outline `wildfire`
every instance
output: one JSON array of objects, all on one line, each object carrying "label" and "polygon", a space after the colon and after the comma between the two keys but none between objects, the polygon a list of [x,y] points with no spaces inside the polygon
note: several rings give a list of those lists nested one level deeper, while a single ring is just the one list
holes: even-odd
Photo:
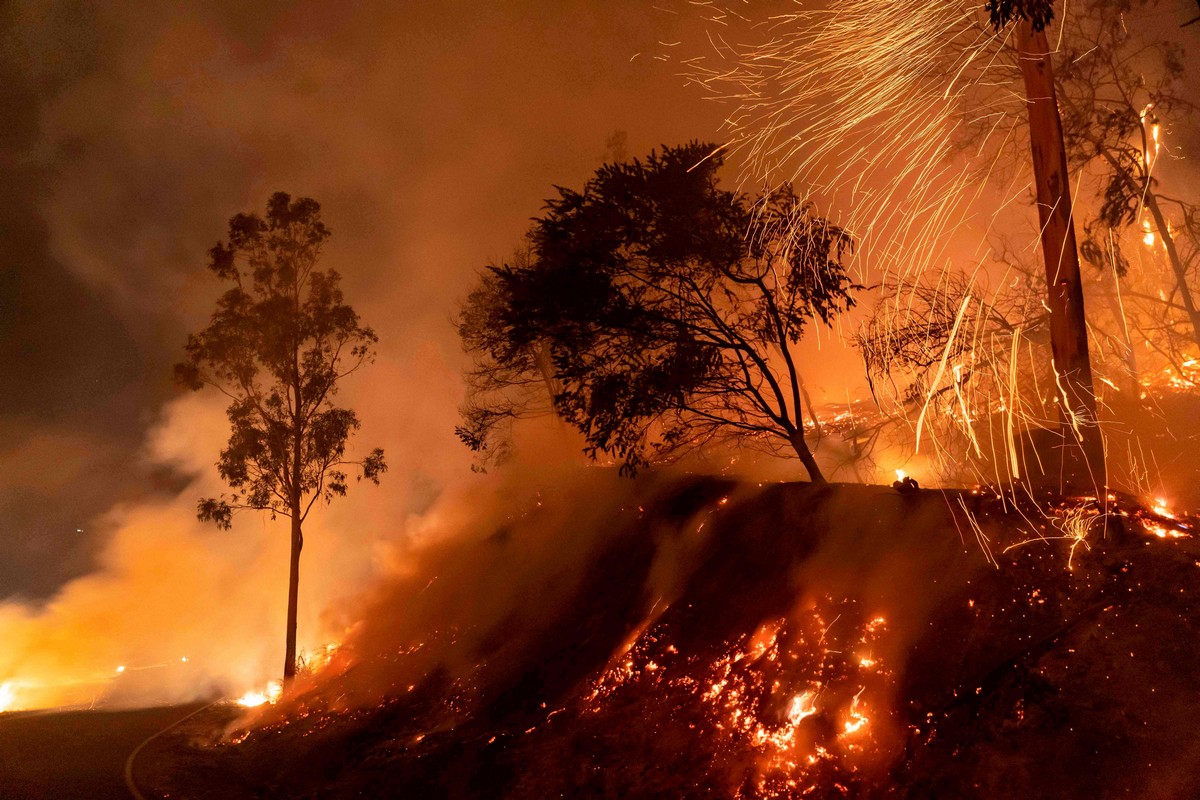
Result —
[{"label": "wildfire", "polygon": [[1140,120],[1144,130],[1149,129],[1149,139],[1146,144],[1141,155],[1142,162],[1148,173],[1157,161],[1161,149],[1160,136],[1160,123],[1157,116],[1153,114],[1154,103],[1150,103],[1144,107],[1140,113]]},{"label": "wildfire", "polygon": [[0,683],[0,713],[16,709],[16,687],[12,681]]},{"label": "wildfire", "polygon": [[1135,513],[1144,531],[1161,539],[1174,538],[1186,538],[1193,529],[1194,520],[1186,514],[1182,517],[1172,510],[1165,498],[1158,497],[1146,502],[1153,516]]},{"label": "wildfire", "polygon": [[1149,531],[1159,538],[1182,538],[1187,536],[1181,532],[1167,529],[1163,526],[1154,524],[1151,524],[1146,527]]},{"label": "wildfire", "polygon": [[274,704],[282,694],[282,685],[276,681],[270,681],[264,689],[248,691],[236,700],[237,704],[243,707],[250,708],[258,707],[267,704]]},{"label": "wildfire", "polygon": [[856,733],[866,725],[869,721],[868,717],[864,714],[860,708],[860,698],[866,687],[862,687],[853,697],[848,714],[848,718],[843,724],[842,736],[847,736]]},{"label": "wildfire", "polygon": [[626,692],[674,695],[681,704],[699,703],[705,724],[695,726],[697,733],[711,739],[720,752],[741,753],[755,764],[751,793],[735,792],[736,797],[792,796],[833,776],[853,774],[859,767],[854,759],[878,744],[870,732],[872,721],[867,702],[871,693],[891,680],[891,675],[873,654],[887,628],[885,617],[863,613],[855,601],[824,596],[814,608],[765,621],[728,645],[725,651],[711,660],[686,656],[671,643],[671,625],[662,623],[645,629],[636,639],[614,653],[608,669],[582,698],[585,710],[593,714],[628,703],[620,698]]},{"label": "wildfire", "polygon": [[[300,671],[310,673],[320,672],[330,663],[341,647],[341,642],[330,642],[312,651],[302,654],[300,661]],[[236,699],[236,703],[242,707],[253,708],[268,704],[274,705],[282,695],[282,684],[277,681],[269,681],[264,688],[247,691]],[[186,663],[187,657],[180,659]]]},{"label": "wildfire", "polygon": [[1165,499],[1161,498],[1156,498],[1152,507],[1154,513],[1167,518],[1174,519],[1174,517],[1169,508]]},{"label": "wildfire", "polygon": [[1200,383],[1200,360],[1192,355],[1181,359],[1178,364],[1170,364],[1164,367],[1157,373],[1147,375],[1141,379],[1141,385],[1152,392],[1164,391],[1193,392]]},{"label": "wildfire", "polygon": [[797,695],[792,699],[787,716],[789,723],[793,726],[797,725],[804,719],[816,713],[817,710],[815,705],[816,693],[811,691],[807,691],[802,694]]}]

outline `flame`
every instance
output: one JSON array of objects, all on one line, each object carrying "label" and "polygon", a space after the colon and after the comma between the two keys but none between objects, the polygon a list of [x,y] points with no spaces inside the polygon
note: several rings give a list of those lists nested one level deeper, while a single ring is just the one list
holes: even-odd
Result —
[{"label": "flame", "polygon": [[[236,703],[242,707],[253,708],[268,704],[273,705],[282,697],[282,684],[278,681],[269,681],[264,688],[249,690],[236,699]],[[302,669],[312,672],[318,672],[328,666],[341,647],[341,643],[334,641],[326,644],[313,651],[303,654],[303,664]],[[187,663],[187,657],[182,657],[181,662]]]},{"label": "flame", "polygon": [[1150,524],[1146,526],[1147,530],[1159,538],[1185,538],[1186,534],[1176,530],[1172,530],[1158,524]]},{"label": "flame", "polygon": [[282,685],[277,681],[270,681],[263,690],[254,690],[248,691],[236,700],[238,705],[248,708],[252,708],[277,702],[282,693]]},{"label": "flame", "polygon": [[896,469],[895,474],[898,481],[904,481],[907,476],[907,474],[904,470],[900,469]]},{"label": "flame", "polygon": [[860,709],[860,698],[866,687],[862,687],[853,697],[848,716],[849,718],[844,722],[842,736],[850,735],[858,731],[869,722],[868,718]]},{"label": "flame", "polygon": [[1149,127],[1150,139],[1149,145],[1141,156],[1141,160],[1147,171],[1152,169],[1158,158],[1160,151],[1160,124],[1156,115],[1152,114],[1154,103],[1150,103],[1144,107],[1140,114],[1140,120],[1144,128]]},{"label": "flame", "polygon": [[793,697],[790,704],[787,716],[789,723],[793,726],[797,725],[804,719],[816,713],[815,700],[816,696],[815,692],[807,691]]},{"label": "flame", "polygon": [[16,688],[13,681],[0,683],[0,713],[16,710]]},{"label": "flame", "polygon": [[[829,634],[833,626],[818,609],[811,609],[792,618],[771,619],[729,643],[724,653],[707,663],[680,658],[679,650],[669,641],[669,625],[642,626],[640,635],[630,645],[615,653],[607,669],[582,699],[585,710],[598,714],[623,691],[684,692],[707,706],[704,713],[709,726],[707,732],[732,749],[750,747],[757,769],[755,792],[737,797],[797,797],[807,781],[818,779],[819,770],[855,771],[854,759],[876,746],[866,696],[870,681],[887,680],[888,673],[874,654],[874,644],[886,631],[887,619],[876,614],[839,633]],[[860,671],[852,695],[842,687],[855,674],[855,666]],[[832,728],[805,722],[809,717],[826,718]],[[836,737],[837,747],[830,747],[828,736]]]}]

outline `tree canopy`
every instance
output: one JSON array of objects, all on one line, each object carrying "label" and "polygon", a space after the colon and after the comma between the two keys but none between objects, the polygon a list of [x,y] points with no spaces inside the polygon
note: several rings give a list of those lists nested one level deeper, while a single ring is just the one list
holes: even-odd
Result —
[{"label": "tree canopy", "polygon": [[603,165],[580,191],[559,187],[529,232],[527,247],[518,258],[488,267],[464,307],[458,325],[465,348],[476,358],[459,438],[478,452],[504,448],[507,423],[529,412],[536,396],[548,397],[557,413],[583,434],[590,457],[607,454],[619,460],[625,473],[720,438],[796,452],[814,480],[824,480],[804,439],[803,407],[808,404],[796,348],[811,320],[829,324],[836,314],[854,305],[854,289],[841,261],[853,248],[848,233],[820,217],[788,187],[757,199],[721,188],[717,174],[723,161],[713,144],[693,143],[652,152],[646,159]]},{"label": "tree canopy", "polygon": [[1042,32],[1054,17],[1053,0],[987,0],[985,7],[989,14],[989,21],[993,28],[998,31],[1015,20],[1028,20],[1035,31]]}]

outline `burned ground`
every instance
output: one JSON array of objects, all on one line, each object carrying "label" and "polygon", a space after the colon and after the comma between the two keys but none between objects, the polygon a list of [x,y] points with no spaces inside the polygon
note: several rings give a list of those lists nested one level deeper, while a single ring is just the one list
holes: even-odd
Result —
[{"label": "burned ground", "polygon": [[717,478],[648,483],[637,503],[624,502],[595,523],[607,526],[563,600],[535,625],[509,615],[487,632],[429,632],[462,639],[474,664],[464,670],[460,657],[426,671],[418,683],[387,687],[382,701],[363,708],[342,700],[367,661],[350,662],[256,721],[231,721],[231,709],[218,707],[164,738],[141,759],[139,781],[177,797],[348,797],[511,798],[574,797],[1191,797],[1200,791],[1200,751],[1189,732],[1200,707],[1200,640],[1191,600],[1200,584],[1200,546],[1187,535],[1155,535],[1141,512],[1090,525],[1086,540],[1059,538],[1067,505],[1039,513],[1030,502],[1018,508],[986,491],[900,493],[879,487],[737,484]]}]

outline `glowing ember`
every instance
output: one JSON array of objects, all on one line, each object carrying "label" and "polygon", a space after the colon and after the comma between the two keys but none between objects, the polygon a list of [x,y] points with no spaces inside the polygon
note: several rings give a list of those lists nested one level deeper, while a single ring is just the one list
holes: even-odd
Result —
[{"label": "glowing ember", "polygon": [[791,701],[787,717],[790,724],[794,726],[807,717],[816,713],[815,699],[816,695],[814,692],[808,691],[794,697]]},{"label": "glowing ember", "polygon": [[1183,538],[1187,535],[1177,530],[1171,530],[1161,525],[1155,524],[1148,524],[1145,528],[1159,538]]},{"label": "glowing ember", "polygon": [[253,690],[247,692],[237,699],[237,704],[247,708],[257,707],[266,704],[274,704],[278,700],[282,693],[282,685],[276,681],[270,681],[264,690],[257,691]]}]

